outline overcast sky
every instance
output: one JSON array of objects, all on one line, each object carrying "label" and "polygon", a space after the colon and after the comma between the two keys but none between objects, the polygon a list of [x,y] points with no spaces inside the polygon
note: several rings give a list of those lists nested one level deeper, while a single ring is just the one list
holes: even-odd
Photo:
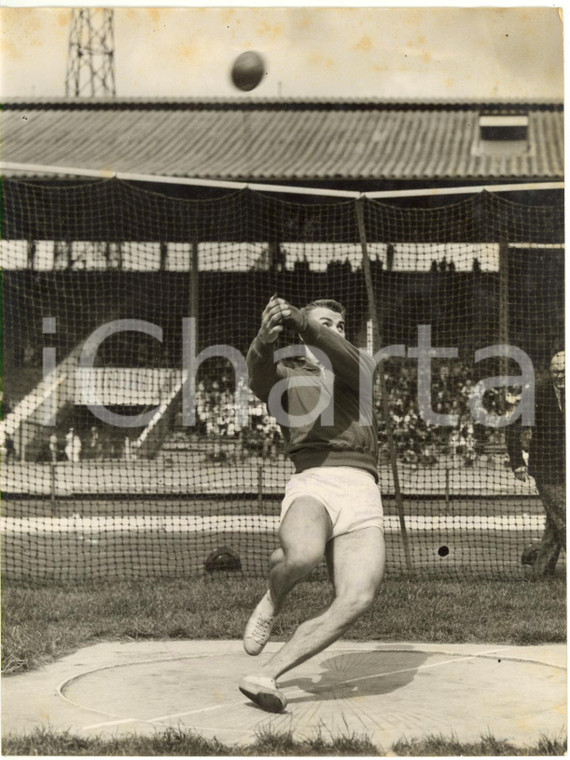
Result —
[{"label": "overcast sky", "polygon": [[[332,7],[169,8],[165,9],[123,7],[114,9],[115,64],[117,96],[146,97],[283,97],[472,98],[562,98],[563,89],[562,24],[558,9],[545,7],[336,8]],[[5,8],[0,9],[1,33],[1,93],[4,98],[18,96],[63,96],[71,14],[71,8]],[[266,60],[268,75],[257,89],[247,95],[233,89],[228,76],[232,62],[239,53],[251,49],[260,51]]]}]

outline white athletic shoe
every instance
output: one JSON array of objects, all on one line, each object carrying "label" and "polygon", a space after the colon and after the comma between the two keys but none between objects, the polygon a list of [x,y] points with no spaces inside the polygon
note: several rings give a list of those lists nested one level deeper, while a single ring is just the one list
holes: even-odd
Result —
[{"label": "white athletic shoe", "polygon": [[282,712],[285,708],[287,704],[287,700],[277,687],[274,679],[266,676],[246,676],[239,681],[239,688],[242,693],[252,701],[264,710],[271,712],[278,713]]},{"label": "white athletic shoe", "polygon": [[262,650],[269,639],[275,618],[275,608],[268,590],[256,607],[246,625],[243,641],[244,648],[247,653],[251,655],[258,655]]}]

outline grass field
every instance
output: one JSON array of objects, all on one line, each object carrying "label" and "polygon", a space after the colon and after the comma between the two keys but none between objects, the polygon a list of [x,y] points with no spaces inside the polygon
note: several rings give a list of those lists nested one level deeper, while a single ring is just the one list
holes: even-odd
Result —
[{"label": "grass field", "polygon": [[228,746],[216,740],[206,739],[191,732],[169,730],[152,737],[135,737],[111,739],[87,738],[48,731],[37,731],[21,737],[9,736],[3,738],[3,753],[7,755],[36,755],[40,747],[43,756],[208,756],[344,756],[437,756],[562,756],[566,754],[567,742],[563,737],[541,737],[536,743],[521,747],[488,735],[483,735],[480,741],[468,744],[459,742],[453,737],[431,736],[421,739],[403,739],[389,748],[375,746],[365,737],[350,735],[332,740],[320,737],[304,741],[296,741],[288,734],[263,733],[253,743],[245,747]]},{"label": "grass field", "polygon": [[[33,669],[84,646],[103,640],[118,639],[241,639],[246,620],[265,588],[263,580],[228,578],[222,579],[117,582],[112,584],[78,584],[74,586],[36,587],[5,582],[3,592],[3,672],[7,675]],[[513,644],[531,644],[566,641],[566,597],[564,579],[551,581],[469,582],[405,580],[385,581],[372,608],[349,631],[347,638],[358,640],[457,642],[493,642]],[[311,581],[299,585],[293,592],[274,629],[274,639],[287,638],[299,624],[330,601],[333,592],[324,581]]]}]

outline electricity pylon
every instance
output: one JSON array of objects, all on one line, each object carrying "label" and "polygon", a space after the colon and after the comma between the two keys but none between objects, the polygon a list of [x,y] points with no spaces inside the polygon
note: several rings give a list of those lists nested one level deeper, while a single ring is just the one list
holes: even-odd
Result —
[{"label": "electricity pylon", "polygon": [[73,8],[72,15],[65,86],[66,96],[77,97],[116,96],[114,63],[113,10],[97,8]]}]

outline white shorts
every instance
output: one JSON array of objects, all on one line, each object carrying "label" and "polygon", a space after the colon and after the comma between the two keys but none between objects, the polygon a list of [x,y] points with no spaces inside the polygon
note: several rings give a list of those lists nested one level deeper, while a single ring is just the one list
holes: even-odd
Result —
[{"label": "white shorts", "polygon": [[346,466],[322,466],[308,469],[292,476],[287,484],[281,510],[281,522],[295,498],[311,496],[321,502],[328,512],[332,525],[331,538],[365,528],[376,527],[383,531],[383,509],[379,488],[372,474],[364,470]]}]

